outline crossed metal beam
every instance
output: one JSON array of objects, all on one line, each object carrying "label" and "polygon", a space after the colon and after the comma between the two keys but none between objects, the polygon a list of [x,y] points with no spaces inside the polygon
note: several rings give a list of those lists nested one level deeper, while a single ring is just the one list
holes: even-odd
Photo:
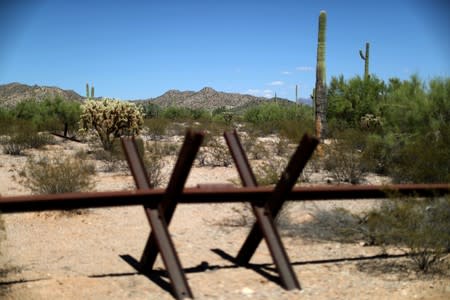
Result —
[{"label": "crossed metal beam", "polygon": [[[144,206],[146,214],[152,229],[140,261],[140,272],[147,273],[153,268],[158,253],[160,253],[164,264],[168,272],[175,294],[178,299],[189,298],[194,298],[190,289],[174,246],[169,234],[168,228],[176,208],[177,203],[175,199],[182,194],[184,186],[197,153],[200,147],[204,137],[203,133],[195,133],[188,130],[173,172],[169,181],[163,200],[159,202],[150,201]],[[150,189],[148,177],[143,161],[139,154],[134,138],[122,137],[122,143],[127,159],[129,166],[138,189]]]},{"label": "crossed metal beam", "polygon": [[[140,271],[146,273],[152,270],[158,253],[162,256],[163,262],[168,272],[175,294],[177,298],[193,297],[182,268],[167,227],[170,223],[177,205],[177,198],[182,194],[184,186],[193,163],[204,137],[203,133],[188,130],[176,164],[165,193],[164,199],[159,202],[150,202],[144,206],[146,214],[152,229],[140,261]],[[288,290],[301,288],[293,270],[272,217],[277,215],[290,191],[294,185],[318,143],[317,139],[305,135],[291,159],[279,182],[273,192],[270,200],[263,203],[252,203],[253,211],[257,220],[239,253],[236,260],[242,264],[247,264],[263,238],[266,240],[271,254],[280,276],[283,287]],[[249,187],[257,187],[257,183],[244,150],[239,140],[237,131],[223,133],[236,165],[244,186]],[[143,161],[139,154],[134,138],[130,137],[122,137],[122,144],[136,185],[139,190],[151,189]]]},{"label": "crossed metal beam", "polygon": [[294,273],[274,223],[274,219],[281,209],[286,199],[295,200],[316,200],[339,199],[382,199],[394,193],[427,197],[450,194],[450,184],[426,184],[379,186],[338,186],[294,188],[295,183],[318,143],[318,139],[305,135],[302,139],[297,149],[288,164],[275,188],[258,186],[236,131],[224,133],[224,135],[244,186],[240,188],[217,185],[213,187],[200,185],[199,188],[184,188],[187,178],[204,137],[202,132],[187,131],[186,136],[168,185],[166,189],[150,189],[148,177],[143,161],[138,152],[134,138],[122,138],[123,147],[138,190],[134,191],[83,193],[73,193],[54,195],[47,195],[0,197],[0,210],[4,213],[61,209],[90,208],[137,205],[143,205],[152,230],[149,237],[138,267],[138,271],[147,274],[152,270],[158,253],[160,253],[174,290],[175,297],[180,299],[193,297],[169,233],[168,227],[175,211],[177,203],[234,203],[247,201],[251,204],[257,220],[235,259],[240,264],[247,265],[262,239],[265,239],[279,274],[283,287],[287,289],[300,289],[300,285]]},{"label": "crossed metal beam", "polygon": [[[237,256],[237,261],[241,264],[248,264],[262,239],[264,238],[266,242],[281,279],[281,283],[287,290],[300,289],[300,285],[293,270],[286,252],[284,248],[279,234],[274,223],[274,219],[283,205],[289,192],[291,191],[307,162],[310,158],[319,141],[308,135],[304,135],[298,147],[280,178],[272,194],[271,199],[263,203],[256,204],[252,203],[253,211],[257,220],[240,250]],[[258,185],[236,131],[231,132],[225,132],[224,136],[236,165],[243,185],[247,187],[255,187]]]}]

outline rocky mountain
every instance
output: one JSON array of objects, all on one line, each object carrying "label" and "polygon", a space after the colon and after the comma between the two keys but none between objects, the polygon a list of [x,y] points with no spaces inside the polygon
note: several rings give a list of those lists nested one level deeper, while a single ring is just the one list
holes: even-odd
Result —
[{"label": "rocky mountain", "polygon": [[46,98],[53,98],[58,96],[68,100],[75,101],[80,101],[84,98],[72,90],[64,90],[60,88],[56,87],[51,87],[34,85],[32,86],[19,83],[10,83],[8,84],[0,85],[0,107],[11,107],[15,106],[19,102],[31,99],[35,99],[38,101],[44,100]]},{"label": "rocky mountain", "polygon": [[[154,103],[162,107],[174,106],[200,109],[213,110],[217,108],[224,107],[230,109],[241,109],[269,101],[276,100],[273,98],[271,99],[244,94],[220,92],[209,87],[205,87],[199,91],[188,91],[170,90],[158,97],[144,100],[132,100],[132,102],[141,103],[149,102]],[[33,86],[17,83],[10,83],[8,84],[0,85],[0,107],[13,107],[19,102],[31,99],[42,100],[46,98],[52,98],[59,96],[65,99],[73,101],[81,101],[86,98],[81,96],[72,90],[64,90],[60,88],[34,85]],[[279,103],[294,104],[291,101],[281,98],[276,99]]]},{"label": "rocky mountain", "polygon": [[[188,91],[169,90],[169,91],[158,97],[152,99],[144,100],[158,105],[162,107],[175,106],[198,109],[202,108],[203,109],[211,110],[222,107],[230,108],[245,107],[265,101],[275,100],[244,94],[219,92],[210,87],[206,87],[197,92]],[[277,98],[278,101],[287,102],[291,103],[288,99]]]}]

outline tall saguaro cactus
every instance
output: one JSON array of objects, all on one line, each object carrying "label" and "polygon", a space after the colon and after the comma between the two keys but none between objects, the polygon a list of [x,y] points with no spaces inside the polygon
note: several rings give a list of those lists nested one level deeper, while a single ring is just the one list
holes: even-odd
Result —
[{"label": "tall saguaro cactus", "polygon": [[86,98],[91,99],[89,98],[94,98],[94,86],[92,85],[91,89],[89,89],[89,85],[90,84],[86,83]]},{"label": "tall saguaro cactus", "polygon": [[366,43],[365,56],[362,51],[363,50],[359,50],[360,57],[365,61],[364,75],[364,79],[368,79],[370,75],[369,74],[369,52],[370,44],[368,43]]},{"label": "tall saguaro cactus", "polygon": [[315,131],[316,137],[322,140],[326,138],[327,130],[327,122],[326,118],[327,108],[326,80],[325,50],[326,42],[326,25],[327,15],[325,11],[321,11],[319,18],[318,44],[317,51],[316,78],[315,91],[314,95],[315,111]]}]

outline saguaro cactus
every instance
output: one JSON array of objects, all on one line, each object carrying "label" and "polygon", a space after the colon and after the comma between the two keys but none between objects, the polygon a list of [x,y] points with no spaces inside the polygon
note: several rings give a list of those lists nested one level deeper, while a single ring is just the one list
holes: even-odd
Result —
[{"label": "saguaro cactus", "polygon": [[86,83],[86,98],[91,99],[89,98],[94,98],[94,86],[92,85],[91,89],[89,89],[89,85],[90,84]]},{"label": "saguaro cactus", "polygon": [[370,75],[369,74],[369,52],[370,44],[368,43],[366,43],[365,56],[362,51],[363,50],[359,50],[360,57],[365,61],[364,75],[364,79],[368,79]]},{"label": "saguaro cactus", "polygon": [[325,11],[321,11],[319,18],[318,44],[317,51],[316,78],[315,91],[314,95],[315,111],[315,131],[316,137],[321,140],[325,139],[327,132],[327,122],[326,118],[327,106],[326,83],[325,49],[326,43],[326,22],[327,16]]}]

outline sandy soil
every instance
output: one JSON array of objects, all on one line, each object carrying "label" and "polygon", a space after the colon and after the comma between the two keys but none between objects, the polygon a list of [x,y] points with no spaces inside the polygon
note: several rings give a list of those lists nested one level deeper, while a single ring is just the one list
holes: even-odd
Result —
[{"label": "sandy soil", "polygon": [[[198,299],[450,299],[450,278],[443,276],[419,275],[404,268],[405,258],[392,257],[368,260],[363,258],[381,254],[381,249],[377,247],[366,247],[359,243],[318,242],[295,237],[283,236],[283,241],[302,287],[301,291],[285,291],[274,279],[277,275],[266,246],[262,243],[252,261],[253,268],[239,267],[219,254],[223,252],[234,257],[245,238],[250,226],[231,226],[240,220],[244,205],[211,204],[207,205],[179,205],[171,225],[170,231],[194,296]],[[0,298],[5,299],[173,299],[167,289],[168,279],[163,271],[163,264],[158,257],[156,269],[161,270],[153,281],[135,271],[122,257],[139,259],[150,230],[148,222],[141,207],[122,207],[88,210],[81,214],[68,216],[57,213],[27,213],[3,215],[7,237],[1,246]],[[0,193],[4,196],[30,193],[16,180],[27,157],[16,157],[0,154]],[[288,217],[297,222],[309,222],[317,209],[329,209],[339,206],[356,211],[372,206],[374,201],[345,201],[341,202],[291,203]],[[187,186],[192,186],[198,183],[222,183],[238,176],[234,168],[204,168],[195,167],[190,174]],[[96,181],[96,191],[134,189],[132,178],[124,171],[98,174]],[[78,147],[86,146],[70,142],[47,148],[46,152],[57,151],[71,153]],[[389,254],[399,254],[393,250]]]}]

